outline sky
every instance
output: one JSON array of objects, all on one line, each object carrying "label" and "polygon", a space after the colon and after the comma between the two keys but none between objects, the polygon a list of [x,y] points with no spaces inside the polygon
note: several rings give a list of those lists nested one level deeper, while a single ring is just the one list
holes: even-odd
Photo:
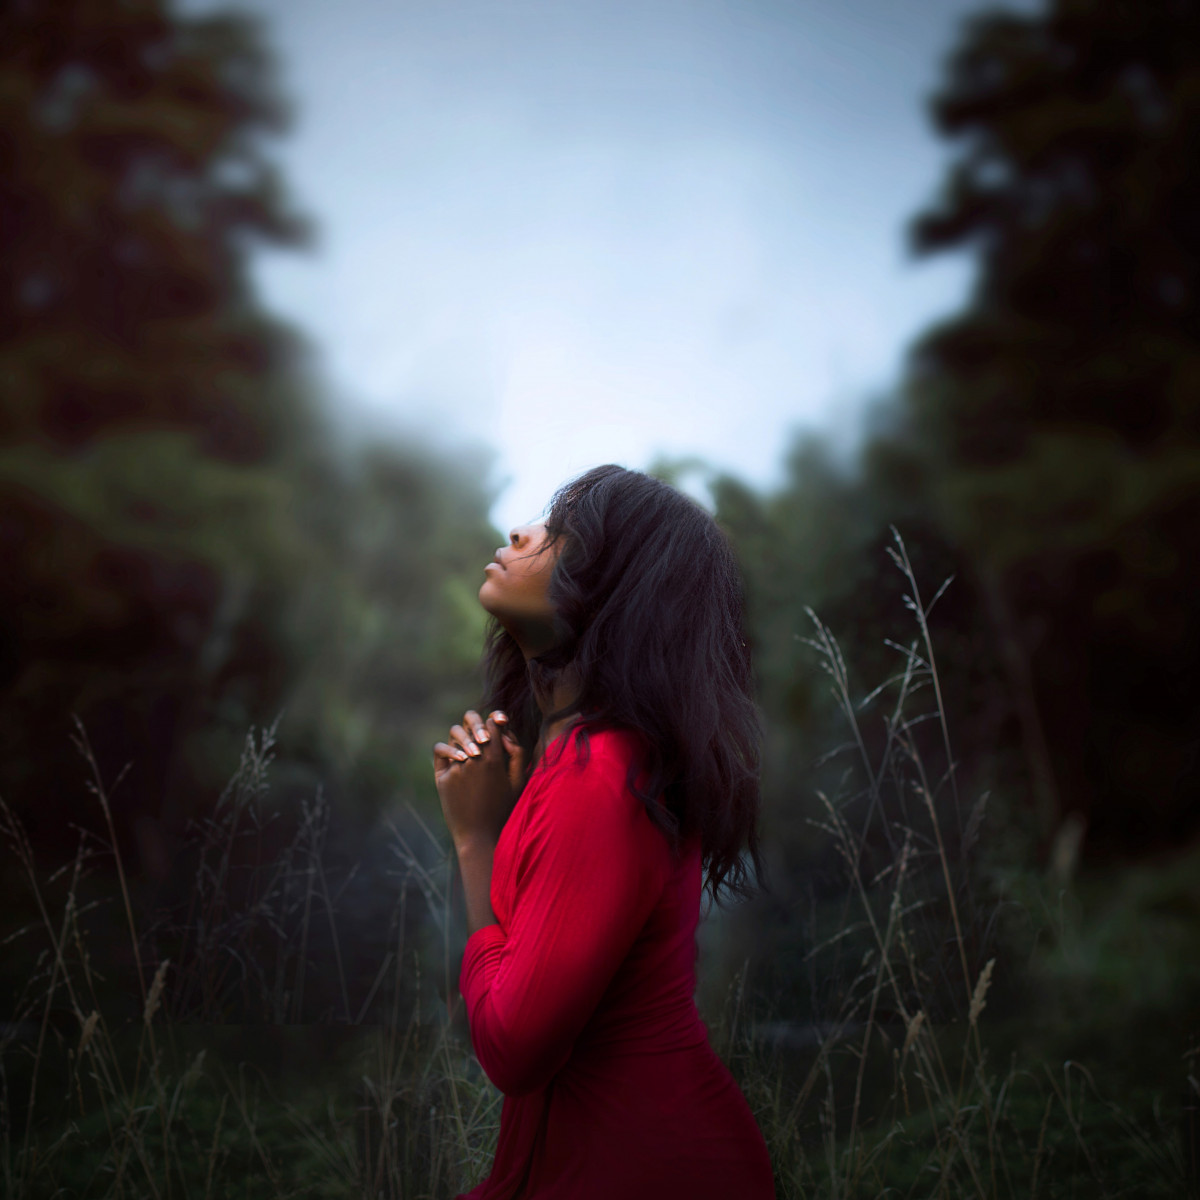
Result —
[{"label": "sky", "polygon": [[[493,519],[501,530],[539,515],[558,483],[601,461],[643,469],[659,456],[700,458],[761,488],[775,485],[795,430],[824,430],[840,445],[851,445],[863,405],[895,381],[912,338],[962,303],[970,284],[970,263],[961,257],[913,263],[906,248],[905,223],[937,193],[948,151],[931,130],[924,108],[969,0],[319,0],[243,0],[238,7],[261,15],[297,120],[275,151],[296,203],[318,229],[312,252],[260,255],[254,270],[267,305],[307,332],[339,415],[353,429],[419,435],[447,448],[493,447]],[[217,6],[189,0],[184,12]]]}]

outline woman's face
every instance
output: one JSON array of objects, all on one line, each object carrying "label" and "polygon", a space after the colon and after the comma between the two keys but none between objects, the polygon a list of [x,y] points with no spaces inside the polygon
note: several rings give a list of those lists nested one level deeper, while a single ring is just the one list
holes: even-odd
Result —
[{"label": "woman's face", "polygon": [[510,532],[508,544],[498,550],[493,561],[485,566],[486,578],[479,592],[480,604],[521,641],[541,644],[552,633],[555,611],[548,597],[548,587],[561,548],[560,543],[547,547],[548,538],[545,523],[517,526]]}]

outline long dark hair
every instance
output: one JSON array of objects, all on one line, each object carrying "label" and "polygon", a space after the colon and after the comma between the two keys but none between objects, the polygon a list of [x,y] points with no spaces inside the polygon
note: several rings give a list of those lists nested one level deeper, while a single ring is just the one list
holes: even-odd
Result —
[{"label": "long dark hair", "polygon": [[[543,720],[537,699],[553,696],[555,681],[566,668],[578,693],[571,704],[546,716],[547,723],[572,715],[585,754],[589,730],[624,727],[642,734],[644,757],[630,766],[629,785],[674,846],[698,836],[710,895],[746,895],[766,881],[758,843],[761,724],[754,700],[750,654],[742,629],[742,587],[736,560],[724,534],[702,506],[656,478],[611,464],[590,470],[557,490],[548,510],[546,546],[562,543],[548,592],[562,628],[554,649],[527,662],[515,640],[493,617],[485,651],[487,707],[505,710],[516,738],[531,752]],[[645,770],[641,789],[635,779]]]}]

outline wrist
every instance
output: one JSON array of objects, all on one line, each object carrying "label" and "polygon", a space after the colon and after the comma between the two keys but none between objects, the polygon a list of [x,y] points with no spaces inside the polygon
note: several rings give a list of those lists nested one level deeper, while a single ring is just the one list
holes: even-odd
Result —
[{"label": "wrist", "polygon": [[468,935],[473,934],[484,926],[496,923],[496,918],[491,905],[490,897],[495,839],[473,837],[456,843],[459,871],[465,900]]}]

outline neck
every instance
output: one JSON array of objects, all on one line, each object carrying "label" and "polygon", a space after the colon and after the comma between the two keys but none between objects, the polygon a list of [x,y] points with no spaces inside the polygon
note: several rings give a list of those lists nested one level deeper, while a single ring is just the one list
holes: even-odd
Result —
[{"label": "neck", "polygon": [[541,655],[552,649],[560,635],[552,623],[544,620],[509,618],[505,617],[500,619],[505,629],[513,638],[527,663],[533,658]]},{"label": "neck", "polygon": [[575,718],[576,714],[571,714],[548,723],[544,720],[548,715],[557,711],[569,704],[576,698],[578,691],[573,672],[568,668],[559,675],[550,698],[538,700],[539,708],[543,715],[542,740],[544,744],[552,740],[568,728]]},{"label": "neck", "polygon": [[[578,677],[570,665],[558,672],[550,696],[534,696],[544,719],[538,742],[538,754],[551,741],[569,727],[574,719],[574,714],[546,723],[544,718],[570,704],[579,693]],[[515,640],[527,663],[552,648],[562,632],[543,622],[504,621],[505,627]]]}]

